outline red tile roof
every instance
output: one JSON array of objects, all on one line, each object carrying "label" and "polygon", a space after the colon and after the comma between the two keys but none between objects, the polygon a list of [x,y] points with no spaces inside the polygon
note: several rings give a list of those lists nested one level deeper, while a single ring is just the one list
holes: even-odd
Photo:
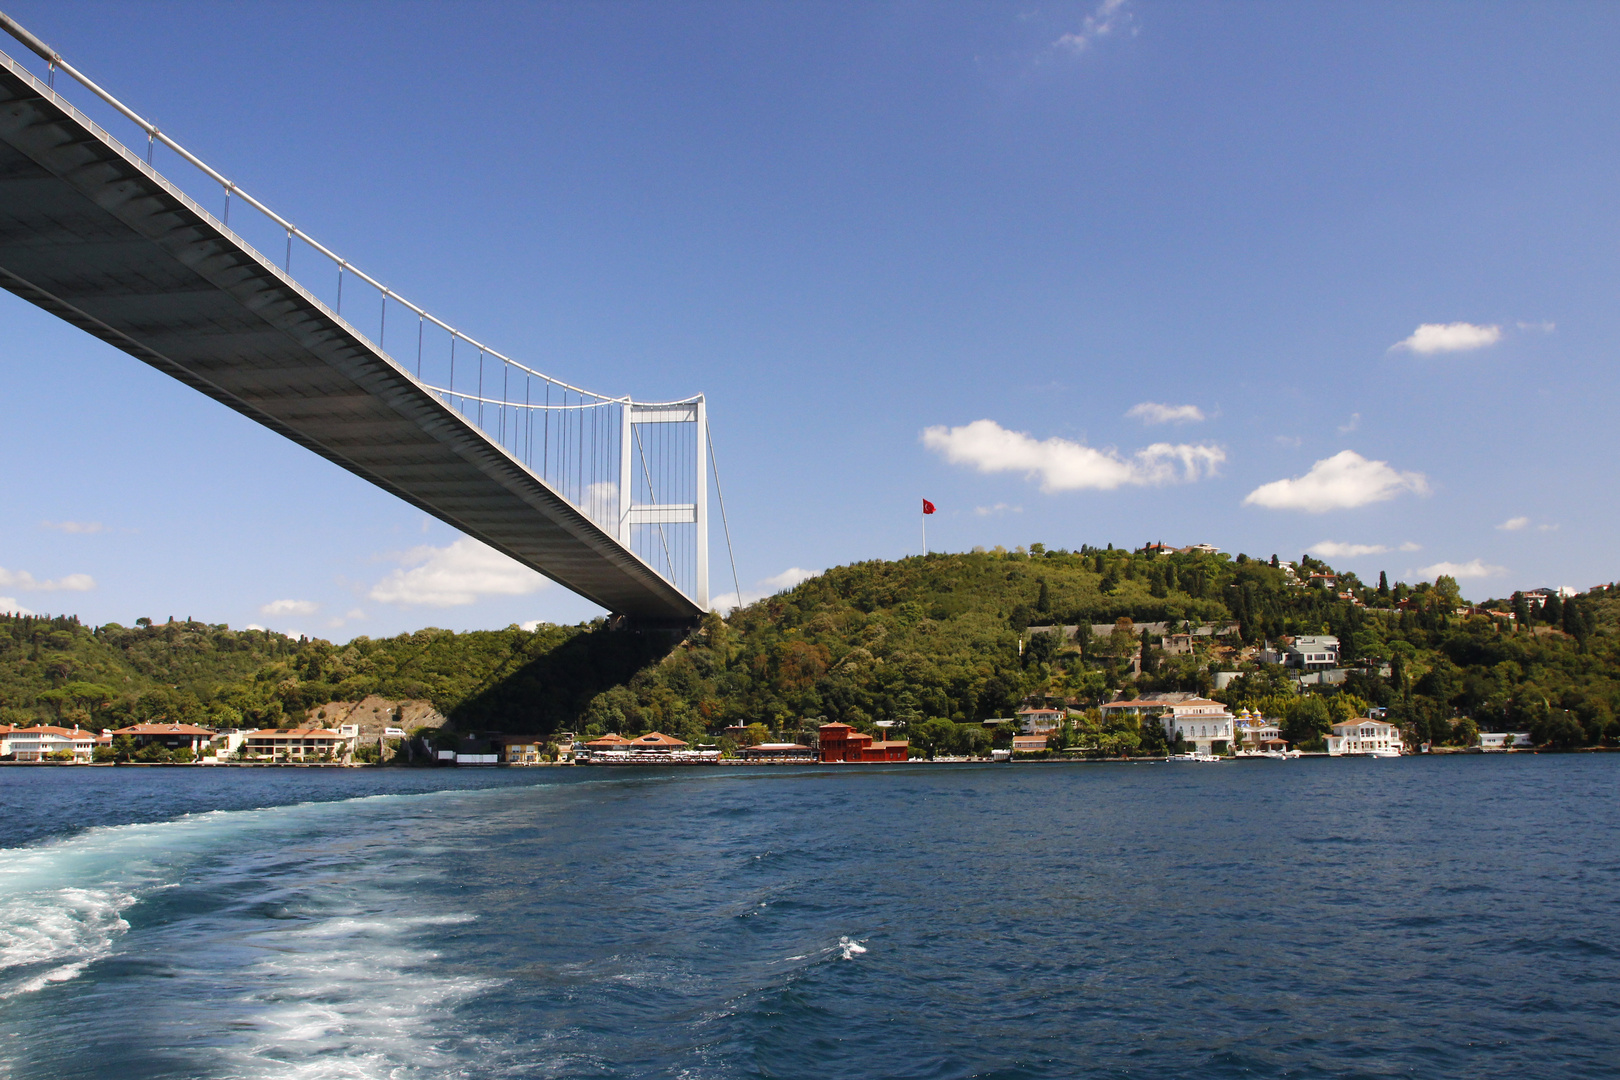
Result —
[{"label": "red tile roof", "polygon": [[8,734],[32,734],[43,735],[47,734],[58,735],[73,738],[82,738],[91,739],[95,738],[96,733],[88,729],[81,728],[71,729],[48,725],[37,725],[27,728],[11,728]]},{"label": "red tile roof", "polygon": [[628,741],[631,745],[642,747],[674,748],[689,746],[686,742],[658,732],[652,732]]},{"label": "red tile roof", "polygon": [[211,737],[216,733],[211,730],[193,725],[177,724],[138,724],[112,731],[112,735],[149,735],[172,734],[202,735]]}]

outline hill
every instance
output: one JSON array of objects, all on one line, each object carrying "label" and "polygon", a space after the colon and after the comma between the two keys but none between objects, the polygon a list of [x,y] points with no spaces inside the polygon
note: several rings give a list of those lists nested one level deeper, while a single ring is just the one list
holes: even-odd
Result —
[{"label": "hill", "polygon": [[[1297,565],[1201,552],[1049,551],[1036,544],[1029,551],[943,554],[841,566],[681,637],[606,630],[601,624],[457,633],[435,629],[342,645],[192,622],[88,628],[72,618],[12,617],[0,621],[0,720],[19,724],[41,719],[100,727],[161,718],[223,726],[282,724],[326,703],[378,697],[429,701],[460,730],[669,732],[694,741],[749,723],[789,735],[826,717],[871,730],[879,720],[903,723],[914,741],[932,749],[972,748],[984,735],[975,720],[1010,714],[1032,694],[1092,705],[1120,693],[1189,689],[1285,718],[1295,741],[1309,742],[1333,719],[1372,705],[1386,706],[1417,741],[1467,742],[1478,728],[1532,730],[1540,742],[1568,747],[1620,740],[1620,594],[1608,586],[1534,610],[1520,597],[1466,606],[1454,581],[1373,587],[1309,558]],[[1296,634],[1336,634],[1350,673],[1342,686],[1311,687],[1304,694],[1255,651],[1261,643]],[[1127,750],[1154,735],[1150,729],[1107,731],[1094,719],[1067,736],[1086,745]],[[1066,624],[1079,628],[1069,637],[1030,628]],[[1162,631],[1211,630],[1173,643]],[[1215,691],[1220,672],[1238,673],[1229,686]]]}]

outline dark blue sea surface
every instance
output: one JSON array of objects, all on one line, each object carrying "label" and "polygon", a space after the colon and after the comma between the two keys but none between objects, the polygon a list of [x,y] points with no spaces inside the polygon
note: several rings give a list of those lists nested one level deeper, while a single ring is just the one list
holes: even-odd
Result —
[{"label": "dark blue sea surface", "polygon": [[1508,756],[1329,761],[795,768],[454,770],[0,769],[7,848],[0,850],[0,1075],[8,1078],[871,1077],[1616,1077],[1620,1064],[1620,755]]}]

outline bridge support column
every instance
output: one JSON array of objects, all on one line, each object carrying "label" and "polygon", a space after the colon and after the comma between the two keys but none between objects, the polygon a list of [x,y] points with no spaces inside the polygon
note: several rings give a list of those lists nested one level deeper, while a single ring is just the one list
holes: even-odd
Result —
[{"label": "bridge support column", "polygon": [[708,471],[706,398],[701,394],[696,397],[696,479],[695,490],[696,558],[694,601],[706,613],[710,606],[707,482]]},{"label": "bridge support column", "polygon": [[628,548],[631,544],[631,516],[633,476],[632,471],[632,454],[634,415],[634,405],[628,401],[622,406],[618,494],[618,540]]}]

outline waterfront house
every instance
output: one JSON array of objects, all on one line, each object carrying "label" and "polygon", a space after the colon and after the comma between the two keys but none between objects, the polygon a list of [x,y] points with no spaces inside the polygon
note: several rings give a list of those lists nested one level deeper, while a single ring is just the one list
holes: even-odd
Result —
[{"label": "waterfront house", "polygon": [[1328,753],[1333,756],[1354,756],[1361,755],[1384,756],[1397,756],[1401,754],[1402,746],[1399,729],[1396,725],[1387,721],[1371,717],[1364,717],[1334,723],[1326,740]]},{"label": "waterfront house", "polygon": [[1160,714],[1159,719],[1164,728],[1167,741],[1173,743],[1179,740],[1199,753],[1208,754],[1221,752],[1231,745],[1234,736],[1233,717],[1220,702],[1195,697],[1174,705]]},{"label": "waterfront house", "polygon": [[273,760],[304,761],[325,759],[337,760],[352,754],[359,734],[359,726],[346,724],[336,729],[301,727],[262,729],[249,733],[242,746],[243,755],[250,758],[269,758]]},{"label": "waterfront house", "polygon": [[1099,707],[1104,716],[1157,716],[1169,742],[1179,739],[1200,753],[1213,753],[1228,747],[1234,738],[1233,717],[1221,703],[1189,694],[1179,692],[1124,701],[1109,702]]},{"label": "waterfront house", "polygon": [[840,723],[830,723],[819,726],[820,761],[824,762],[857,763],[907,761],[909,753],[909,743],[905,741],[874,741],[872,736],[859,732],[849,725]]},{"label": "waterfront house", "polygon": [[1237,743],[1245,750],[1274,749],[1281,748],[1275,745],[1282,742],[1280,728],[1277,721],[1263,718],[1259,713],[1252,713],[1244,708],[1237,714],[1234,724],[1234,732]]},{"label": "waterfront house", "polygon": [[1048,734],[1057,730],[1068,712],[1065,708],[1030,707],[1018,710],[1017,715],[1021,732],[1027,734]]},{"label": "waterfront house", "polygon": [[1478,746],[1483,750],[1503,750],[1519,748],[1531,748],[1534,744],[1531,735],[1527,732],[1480,732],[1478,738]]},{"label": "waterfront house", "polygon": [[53,754],[68,753],[74,763],[90,763],[97,737],[95,733],[76,725],[71,729],[47,725],[35,725],[27,728],[12,728],[6,735],[7,755],[18,761],[48,761]]},{"label": "waterfront house", "polygon": [[1044,735],[1036,735],[1020,734],[1013,737],[1012,748],[1013,752],[1030,752],[1043,751],[1048,748],[1048,737]]},{"label": "waterfront house", "polygon": [[495,736],[491,741],[497,749],[497,757],[499,762],[510,764],[535,765],[541,762],[546,740],[542,736],[532,735]]},{"label": "waterfront house", "polygon": [[214,740],[215,732],[195,725],[172,723],[135,724],[110,732],[112,738],[125,737],[129,738],[137,750],[152,744],[160,745],[172,751],[184,748],[190,749],[194,755],[200,757],[204,749]]}]

